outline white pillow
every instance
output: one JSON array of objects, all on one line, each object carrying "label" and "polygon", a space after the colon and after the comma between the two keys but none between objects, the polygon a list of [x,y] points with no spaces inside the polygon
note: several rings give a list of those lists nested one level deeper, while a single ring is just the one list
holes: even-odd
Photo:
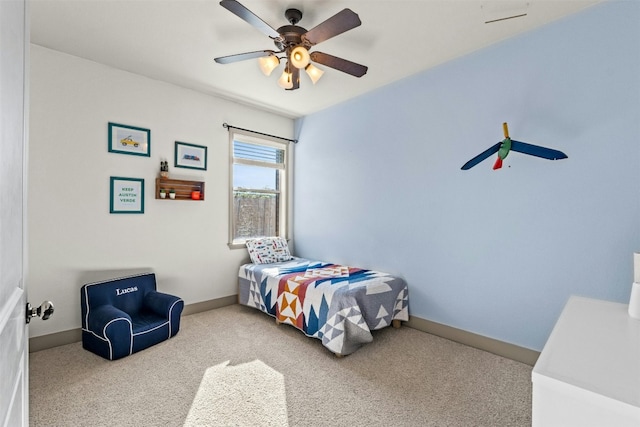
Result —
[{"label": "white pillow", "polygon": [[246,242],[246,246],[248,250],[252,263],[257,264],[263,264],[287,261],[292,259],[286,239],[279,237],[270,237],[248,240]]}]

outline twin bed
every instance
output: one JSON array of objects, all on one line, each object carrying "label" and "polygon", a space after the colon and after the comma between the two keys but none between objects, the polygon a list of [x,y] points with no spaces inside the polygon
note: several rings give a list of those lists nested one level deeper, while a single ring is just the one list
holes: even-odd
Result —
[{"label": "twin bed", "polygon": [[292,325],[310,337],[320,339],[325,347],[338,356],[351,354],[364,344],[373,341],[371,331],[390,326],[399,327],[401,321],[408,321],[408,291],[406,283],[402,278],[385,273],[289,256],[288,249],[282,251],[283,242],[263,241],[256,243],[259,249],[269,248],[284,252],[281,256],[257,258],[251,244],[247,244],[253,263],[242,265],[239,270],[239,302],[275,317],[276,322]]}]

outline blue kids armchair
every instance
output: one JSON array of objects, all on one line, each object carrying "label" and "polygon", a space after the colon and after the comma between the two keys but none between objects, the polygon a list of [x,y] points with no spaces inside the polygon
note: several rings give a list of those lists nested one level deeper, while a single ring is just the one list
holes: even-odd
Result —
[{"label": "blue kids armchair", "polygon": [[119,359],[173,337],[179,330],[180,318],[184,305],[183,300],[175,296],[157,292],[155,274],[149,273],[82,285],[81,292],[82,334],[83,348],[109,360]]}]

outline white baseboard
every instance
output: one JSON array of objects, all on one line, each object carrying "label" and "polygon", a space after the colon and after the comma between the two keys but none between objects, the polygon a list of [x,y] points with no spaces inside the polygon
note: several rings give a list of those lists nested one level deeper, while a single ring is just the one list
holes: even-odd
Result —
[{"label": "white baseboard", "polygon": [[[72,343],[78,342],[82,340],[82,332],[81,328],[69,330],[31,338],[29,340],[29,353],[34,352]],[[237,295],[231,295],[231,296],[185,305],[182,315],[188,315],[210,310],[230,305],[237,304]]]},{"label": "white baseboard", "polygon": [[473,333],[442,324],[420,318],[414,316],[410,316],[406,326],[428,333],[479,349],[513,360],[533,366],[536,362],[540,354],[540,352]]},{"label": "white baseboard", "polygon": [[[541,353],[533,350],[497,340],[445,325],[413,316],[410,316],[409,321],[404,324],[412,328],[479,349],[504,357],[533,366]],[[29,353],[81,341],[82,337],[81,328],[30,338],[29,341]],[[230,296],[186,305],[182,314],[188,315],[236,304],[238,295]]]}]

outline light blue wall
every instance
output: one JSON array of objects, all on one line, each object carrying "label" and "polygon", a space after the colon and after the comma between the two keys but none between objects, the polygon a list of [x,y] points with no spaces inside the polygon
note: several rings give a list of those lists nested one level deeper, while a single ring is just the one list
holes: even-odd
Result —
[{"label": "light blue wall", "polygon": [[[540,351],[570,294],[628,303],[633,274],[632,253],[640,248],[640,2],[618,1],[598,5],[529,33],[501,43],[297,121],[298,144],[295,151],[294,238],[297,255],[391,272],[403,276],[409,284],[411,315]],[[492,171],[493,157],[466,172],[459,169],[467,160],[502,139],[502,124],[505,120],[514,139],[560,149],[569,155],[568,160],[548,161],[512,152],[501,171]]]}]

